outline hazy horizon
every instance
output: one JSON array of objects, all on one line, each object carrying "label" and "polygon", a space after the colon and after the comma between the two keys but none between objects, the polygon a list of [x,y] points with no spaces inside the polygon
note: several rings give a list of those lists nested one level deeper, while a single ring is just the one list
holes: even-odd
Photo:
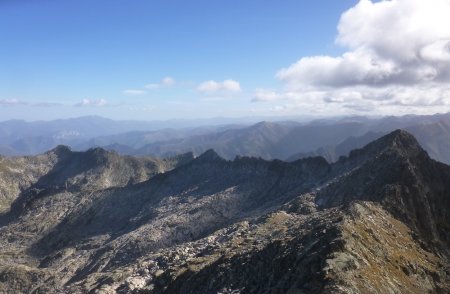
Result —
[{"label": "hazy horizon", "polygon": [[357,114],[320,116],[296,115],[274,116],[266,115],[268,116],[239,116],[235,117],[229,116],[220,116],[200,118],[178,118],[156,119],[120,119],[94,114],[90,115],[72,116],[50,119],[42,118],[44,119],[8,119],[0,120],[0,123],[12,121],[22,121],[27,123],[42,122],[49,122],[61,120],[77,120],[91,118],[110,120],[118,122],[124,122],[128,121],[133,122],[145,122],[149,123],[154,122],[180,122],[184,121],[189,122],[206,122],[206,124],[199,124],[207,127],[209,122],[220,121],[233,123],[233,121],[252,124],[265,121],[272,122],[277,122],[290,121],[304,123],[312,122],[316,120],[342,120],[354,118],[379,119],[389,117],[394,117],[398,118],[412,116],[433,116],[450,114],[450,112],[435,112],[437,113],[423,114],[418,114],[410,113],[412,114],[386,115],[369,115]]}]

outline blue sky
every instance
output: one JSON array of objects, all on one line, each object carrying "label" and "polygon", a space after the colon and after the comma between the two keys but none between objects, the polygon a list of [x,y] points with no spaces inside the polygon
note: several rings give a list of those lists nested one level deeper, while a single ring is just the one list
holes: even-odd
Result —
[{"label": "blue sky", "polygon": [[[197,118],[223,116],[230,117],[260,115],[294,115],[311,114],[301,106],[308,102],[314,110],[314,98],[298,98],[299,93],[311,91],[310,86],[292,91],[293,80],[302,85],[304,77],[299,82],[291,75],[280,75],[280,71],[291,69],[296,72],[303,70],[295,67],[295,63],[309,56],[339,56],[352,49],[350,44],[336,44],[341,15],[347,10],[358,5],[358,1],[341,0],[325,1],[210,1],[202,0],[182,1],[56,0],[1,0],[0,5],[0,112],[2,120],[14,118],[33,120],[96,114],[117,119],[146,119]],[[332,101],[335,92],[317,98],[320,105]],[[358,107],[346,108],[349,112],[358,111]]]}]

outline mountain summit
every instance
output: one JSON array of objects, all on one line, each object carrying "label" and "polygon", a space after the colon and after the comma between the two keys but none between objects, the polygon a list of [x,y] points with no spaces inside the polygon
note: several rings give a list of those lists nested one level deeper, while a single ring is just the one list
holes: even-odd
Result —
[{"label": "mountain summit", "polygon": [[[300,159],[291,163],[239,156],[232,160],[222,159],[215,151],[209,150],[196,158],[191,154],[177,158],[184,163],[176,164],[170,160],[158,162],[123,156],[100,149],[78,152],[64,151],[64,146],[37,157],[3,159],[0,177],[2,195],[15,195],[6,198],[14,209],[0,216],[0,234],[7,237],[0,240],[0,288],[12,292],[80,293],[87,292],[112,293],[234,293],[364,293],[368,292],[417,293],[436,292],[446,293],[450,292],[449,251],[450,167],[429,158],[411,134],[397,130],[349,154],[332,165],[320,157]],[[8,182],[19,165],[25,162],[20,174],[30,176],[28,182],[21,178],[13,190]]]},{"label": "mountain summit", "polygon": [[352,170],[338,181],[332,183],[318,193],[317,202],[324,207],[330,207],[347,204],[355,200],[372,201],[379,202],[399,219],[408,224],[423,235],[425,239],[435,242],[448,244],[449,238],[448,232],[437,228],[450,217],[448,210],[441,208],[450,206],[450,189],[447,182],[450,175],[448,166],[430,159],[428,155],[420,146],[413,136],[405,131],[398,130],[369,144],[362,149],[352,151],[348,158],[342,159],[335,166],[353,166]]}]

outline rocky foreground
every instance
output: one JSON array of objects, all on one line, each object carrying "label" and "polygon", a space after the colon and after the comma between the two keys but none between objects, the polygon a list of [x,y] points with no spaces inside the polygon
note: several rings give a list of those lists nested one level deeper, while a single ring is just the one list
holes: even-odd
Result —
[{"label": "rocky foreground", "polygon": [[412,136],[404,131],[396,131],[330,164],[320,157],[302,159],[291,163],[239,157],[232,161],[224,160],[211,150],[196,158],[189,154],[165,160],[125,157],[99,148],[76,153],[62,146],[37,157],[0,158],[0,293],[348,293],[450,293],[450,167],[431,159]]}]

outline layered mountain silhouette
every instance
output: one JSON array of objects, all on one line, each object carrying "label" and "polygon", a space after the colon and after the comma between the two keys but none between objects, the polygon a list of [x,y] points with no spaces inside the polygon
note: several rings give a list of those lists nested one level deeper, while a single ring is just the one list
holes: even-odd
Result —
[{"label": "layered mountain silhouette", "polygon": [[214,120],[200,122],[192,121],[145,122],[133,121],[116,121],[95,117],[90,117],[42,122],[9,121],[0,123],[0,154],[5,156],[20,155],[33,155],[42,153],[61,144],[68,145],[74,150],[82,151],[97,147],[116,151],[121,154],[136,156],[150,156],[162,158],[191,152],[198,156],[209,149],[214,149],[221,157],[231,160],[238,156],[252,156],[267,159],[277,159],[290,161],[311,156],[322,156],[330,162],[334,162],[355,148],[360,148],[372,141],[396,129],[402,128],[412,133],[433,159],[450,164],[450,114],[437,114],[429,116],[411,116],[374,118],[358,117],[350,117],[339,119],[317,120],[308,122],[282,121],[269,122],[265,121],[253,124],[245,120],[238,121],[226,120],[219,124]]},{"label": "layered mountain silhouette", "polygon": [[[315,121],[303,124],[291,122],[262,122],[249,126],[224,126],[215,130],[209,129],[208,133],[192,132],[189,136],[185,133],[183,137],[164,140],[162,136],[147,144],[135,144],[131,146],[123,140],[118,140],[114,137],[109,137],[109,144],[98,144],[108,149],[112,149],[124,154],[143,156],[147,155],[162,157],[189,152],[199,155],[209,149],[213,149],[221,156],[227,159],[233,159],[237,156],[253,156],[268,159],[278,159],[290,161],[311,156],[322,156],[330,162],[334,162],[354,149],[363,147],[370,142],[396,129],[403,128],[413,134],[428,153],[434,159],[450,164],[450,115],[421,116],[389,117],[377,119],[370,119],[362,117],[349,118],[337,121]],[[141,142],[146,140],[134,141],[133,136],[128,141]],[[127,138],[129,134],[121,134],[122,138]],[[121,146],[114,145],[117,141]]]},{"label": "layered mountain silhouette", "polygon": [[[7,293],[27,292],[44,293],[240,293],[450,293],[449,245],[450,167],[430,158],[411,134],[398,129],[330,163],[322,157],[309,157],[288,162],[241,156],[229,161],[211,148],[197,157],[190,153],[165,160],[125,156],[99,148],[77,153],[62,145],[42,155],[31,157],[0,158],[0,197],[2,212],[0,219],[0,289]],[[265,140],[259,129],[271,128],[274,135],[284,135],[276,126],[266,124],[255,126],[254,136]]]},{"label": "layered mountain silhouette", "polygon": [[196,135],[205,134],[215,131],[220,131],[223,127],[232,128],[236,126],[222,124],[215,127],[214,120],[196,121],[177,120],[167,121],[117,121],[97,116],[84,116],[84,117],[46,121],[27,122],[22,120],[12,120],[0,122],[0,154],[8,156],[21,155],[35,155],[44,152],[62,144],[67,145],[77,150],[85,150],[89,148],[116,144],[120,146],[124,145],[130,149],[135,149],[157,141],[164,141]]}]

